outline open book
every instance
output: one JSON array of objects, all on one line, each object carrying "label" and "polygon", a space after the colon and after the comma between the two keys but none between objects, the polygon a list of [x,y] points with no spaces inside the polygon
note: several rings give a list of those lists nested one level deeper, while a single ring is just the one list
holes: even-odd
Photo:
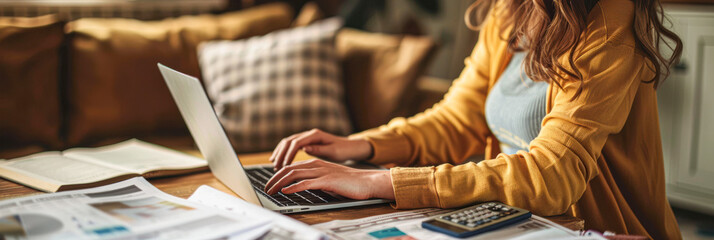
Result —
[{"label": "open book", "polygon": [[133,139],[116,144],[97,148],[78,148],[70,149],[60,152],[45,152],[5,161],[0,161],[0,177],[46,192],[53,192],[99,186],[116,182],[138,176],[153,177],[182,174],[207,169],[207,161],[163,147]]}]

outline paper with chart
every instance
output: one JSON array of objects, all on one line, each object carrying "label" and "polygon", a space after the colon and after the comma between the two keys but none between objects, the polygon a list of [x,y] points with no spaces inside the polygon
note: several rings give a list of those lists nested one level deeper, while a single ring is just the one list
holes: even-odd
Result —
[{"label": "paper with chart", "polygon": [[[334,220],[326,223],[318,224],[311,226],[323,231],[332,239],[344,240],[349,239],[394,240],[430,239],[437,240],[455,240],[459,239],[421,228],[421,222],[437,215],[453,211],[441,209],[430,208],[399,212],[352,220]],[[578,232],[573,231],[535,215],[530,219],[508,227],[477,235],[473,237],[463,239],[486,239],[490,240],[505,239],[603,239],[594,237],[581,237]]]},{"label": "paper with chart", "polygon": [[[323,239],[324,234],[306,224],[291,218],[255,205],[205,185],[203,185],[196,190],[187,200],[230,212],[235,216],[248,218],[252,216],[263,216],[270,219],[270,224],[263,227],[263,234],[260,239],[274,239],[278,240],[282,239],[313,240]],[[230,239],[257,239],[251,237],[251,232],[233,234]]]},{"label": "paper with chart", "polygon": [[259,216],[239,216],[169,195],[155,188],[143,178],[138,177],[121,182],[97,188],[39,195],[0,201],[0,238],[11,239],[214,239],[250,231],[265,225],[269,219]]}]

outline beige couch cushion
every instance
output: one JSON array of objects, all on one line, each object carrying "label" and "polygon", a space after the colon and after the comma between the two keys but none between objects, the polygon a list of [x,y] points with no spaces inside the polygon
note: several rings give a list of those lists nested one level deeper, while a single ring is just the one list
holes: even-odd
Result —
[{"label": "beige couch cushion", "polygon": [[275,30],[290,27],[293,12],[287,4],[269,4],[237,12],[217,15],[189,16],[161,21],[147,22],[125,19],[81,19],[69,24],[68,31],[71,35],[69,72],[70,78],[67,87],[68,117],[67,141],[70,146],[88,144],[106,138],[126,136],[131,137],[140,137],[159,134],[187,134],[184,123],[155,64],[159,62],[193,76],[200,76],[195,47],[202,41],[221,39],[230,40],[265,34]]},{"label": "beige couch cushion", "polygon": [[435,43],[429,37],[407,36],[400,36],[371,33],[350,29],[345,29],[338,33],[336,40],[336,45],[343,67],[347,101],[353,124],[357,131],[368,129],[387,123],[390,119],[400,116],[406,116],[416,111],[416,104],[410,104],[415,100],[417,87],[416,82],[423,73],[435,48]]},{"label": "beige couch cushion", "polygon": [[[58,86],[58,67],[59,51],[63,37],[63,24],[59,22],[52,15],[34,18],[0,18],[0,149],[21,148],[31,145],[42,146],[37,149],[48,148],[57,148],[60,144],[59,138],[60,120],[60,100]],[[0,158],[17,156],[15,154],[1,154]]]},{"label": "beige couch cushion", "polygon": [[351,126],[345,106],[342,79],[342,73],[333,42],[336,33],[342,25],[342,20],[333,18],[314,23],[308,26],[276,31],[264,36],[235,41],[215,41],[202,44],[199,48],[199,59],[207,93],[211,100],[218,116],[235,149],[240,152],[272,151],[280,140],[293,134],[316,128],[338,135],[346,135],[351,133]]}]

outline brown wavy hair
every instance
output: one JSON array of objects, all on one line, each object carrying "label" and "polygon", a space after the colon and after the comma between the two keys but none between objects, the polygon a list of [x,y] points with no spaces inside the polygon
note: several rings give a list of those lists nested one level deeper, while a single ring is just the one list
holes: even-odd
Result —
[{"label": "brown wavy hair", "polygon": [[[532,80],[553,83],[562,88],[558,80],[566,80],[564,76],[557,72],[563,73],[573,79],[577,79],[582,83],[584,77],[575,66],[574,59],[575,48],[579,45],[581,35],[587,26],[588,4],[593,4],[597,1],[587,0],[502,0],[503,8],[499,8],[499,17],[505,16],[500,35],[508,42],[508,49],[514,52],[521,51],[527,51],[527,55],[524,61],[525,72]],[[671,66],[680,58],[682,50],[682,41],[678,36],[664,26],[665,17],[659,0],[631,0],[635,3],[634,29],[637,46],[652,64],[648,65],[656,75],[652,78],[643,82],[652,83],[656,89],[670,73]],[[466,11],[465,20],[468,27],[474,30],[479,30],[480,26],[473,23],[482,21],[488,11],[493,11],[495,4],[495,0],[477,0]],[[658,47],[663,44],[672,50],[672,54],[668,57],[664,56]],[[568,53],[569,67],[564,66],[557,59]],[[505,29],[510,26],[514,27],[506,34]],[[579,95],[582,89],[582,84],[575,95]],[[555,82],[552,76],[557,76]]]}]

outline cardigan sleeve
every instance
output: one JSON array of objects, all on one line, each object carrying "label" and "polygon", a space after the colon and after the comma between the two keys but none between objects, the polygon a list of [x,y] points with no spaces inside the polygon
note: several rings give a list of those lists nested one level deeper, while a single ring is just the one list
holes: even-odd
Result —
[{"label": "cardigan sleeve", "polygon": [[[392,168],[391,173],[398,208],[435,207],[447,208],[463,206],[471,203],[495,200],[530,210],[538,215],[554,215],[561,214],[581,197],[586,189],[587,183],[599,173],[597,162],[609,134],[619,133],[627,119],[639,85],[651,87],[640,82],[652,78],[653,74],[647,65],[648,61],[631,46],[604,42],[599,46],[583,54],[576,60],[575,65],[583,74],[584,81],[570,81],[563,83],[563,88],[551,87],[552,108],[542,122],[541,133],[530,143],[529,151],[520,151],[512,155],[500,154],[494,159],[454,166],[446,164],[435,167],[413,168]],[[582,83],[582,92],[578,97],[573,96]]]},{"label": "cardigan sleeve", "polygon": [[[373,157],[367,161],[376,164],[395,164],[399,166],[419,166],[434,165],[444,163],[460,163],[470,156],[483,153],[486,145],[486,137],[491,134],[485,122],[484,109],[488,86],[490,66],[489,40],[484,37],[488,34],[480,34],[479,39],[471,55],[465,59],[465,68],[453,83],[443,100],[424,112],[409,118],[395,118],[386,125],[351,136],[363,138],[370,142],[374,149]],[[493,26],[489,17],[486,21],[483,31],[493,31]]]}]

